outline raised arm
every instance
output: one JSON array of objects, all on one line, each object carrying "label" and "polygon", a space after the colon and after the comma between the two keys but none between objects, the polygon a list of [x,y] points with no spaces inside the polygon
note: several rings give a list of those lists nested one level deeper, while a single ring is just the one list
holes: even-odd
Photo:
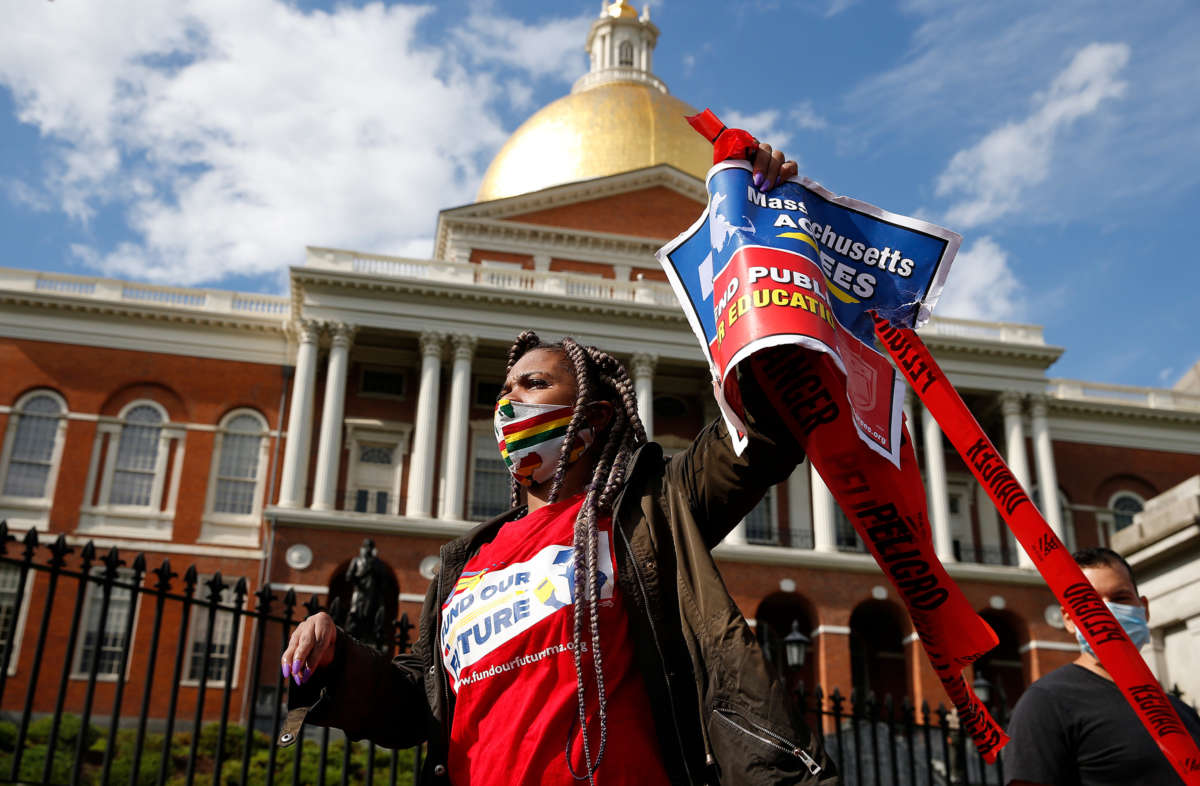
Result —
[{"label": "raised arm", "polygon": [[785,480],[804,457],[803,450],[774,414],[749,374],[739,374],[739,384],[746,410],[749,444],[741,456],[735,454],[731,438],[722,419],[718,418],[704,428],[688,448],[671,459],[667,469],[668,480],[685,490],[691,510],[709,548],[714,547],[748,514],[772,486]]}]

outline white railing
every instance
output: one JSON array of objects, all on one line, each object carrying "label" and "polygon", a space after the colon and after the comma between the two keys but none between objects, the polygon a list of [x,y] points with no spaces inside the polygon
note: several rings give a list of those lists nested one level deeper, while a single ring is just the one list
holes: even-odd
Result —
[{"label": "white railing", "polygon": [[1003,343],[1046,346],[1042,326],[1029,324],[996,322],[940,317],[936,317],[918,331],[923,336],[931,336],[992,341]]},{"label": "white railing", "polygon": [[1048,387],[1049,395],[1058,399],[1089,402],[1126,404],[1155,409],[1200,411],[1200,394],[1188,393],[1167,389],[1141,387],[1062,379],[1050,379]]},{"label": "white railing", "polygon": [[574,299],[645,304],[676,307],[677,303],[673,290],[665,283],[645,280],[623,281],[591,275],[557,271],[541,271],[477,264],[393,257],[333,249],[309,248],[306,266],[311,268],[432,281],[443,283],[554,295]]},{"label": "white railing", "polygon": [[109,303],[125,303],[133,305],[148,305],[182,310],[270,317],[285,316],[290,310],[290,301],[288,297],[216,290],[197,289],[127,282],[105,278],[0,268],[0,290],[34,292]]}]

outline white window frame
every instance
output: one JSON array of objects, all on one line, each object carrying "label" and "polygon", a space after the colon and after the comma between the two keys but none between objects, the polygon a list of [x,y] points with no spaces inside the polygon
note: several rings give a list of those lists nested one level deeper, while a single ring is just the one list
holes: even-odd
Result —
[{"label": "white window frame", "polygon": [[[409,388],[411,384],[410,374],[403,369],[392,366],[365,364],[359,367],[358,374],[358,397],[372,399],[379,399],[396,402],[404,401],[409,398]],[[365,375],[369,372],[379,372],[400,375],[403,379],[403,392],[399,394],[376,392],[363,392]]]},{"label": "white window frame", "polygon": [[492,420],[479,419],[470,421],[470,448],[467,460],[467,472],[468,478],[466,502],[466,520],[471,521],[480,521],[484,519],[473,519],[471,512],[475,495],[475,481],[474,462],[476,457],[477,443],[486,437],[490,442],[493,451],[498,451],[495,439],[494,424]]},{"label": "white window frame", "polygon": [[[35,581],[38,571],[29,568],[24,595],[16,611],[16,625],[13,631],[12,641],[10,645],[11,653],[7,673],[10,677],[16,674],[21,652],[22,642]],[[21,565],[12,563],[3,563],[12,566],[19,573]]]},{"label": "white window frame", "polygon": [[[272,434],[266,418],[261,412],[251,408],[240,408],[229,411],[219,422],[215,436],[206,492],[205,510],[198,542],[214,544],[257,547],[259,545],[262,514],[264,506],[265,488]],[[249,514],[235,514],[215,511],[220,461],[226,435],[230,433],[244,434],[249,432],[228,432],[228,426],[232,420],[242,416],[251,416],[258,421],[260,429],[258,433],[260,440],[252,510]]]},{"label": "white window frame", "polygon": [[[40,388],[28,392],[20,397],[9,411],[0,458],[0,520],[7,520],[11,529],[35,529],[46,532],[49,527],[49,514],[53,504],[67,428],[69,411],[65,398],[52,389]],[[40,498],[7,496],[2,494],[8,476],[9,466],[19,423],[23,415],[24,408],[30,401],[40,396],[50,396],[60,405],[59,418],[44,495]]]},{"label": "white window frame", "polygon": [[[358,516],[396,516],[403,515],[400,506],[403,476],[413,426],[408,423],[361,418],[346,418],[345,422],[348,456],[345,497],[342,505],[343,511]],[[364,487],[359,484],[359,455],[363,443],[391,445],[393,449],[392,459],[393,475],[389,490],[388,512],[384,514],[374,513],[370,505],[365,513],[355,512],[356,493]]]},{"label": "white window frame", "polygon": [[[169,414],[162,405],[152,399],[138,399],[124,406],[117,417],[100,417],[85,488],[84,503],[81,507],[78,532],[91,535],[171,541],[185,448],[186,429],[183,425],[171,423]],[[113,505],[109,502],[119,442],[129,411],[140,406],[151,406],[162,414],[154,482],[151,491],[151,504],[147,506]],[[178,440],[173,454],[168,450],[172,440]],[[171,477],[167,477],[167,466],[171,465]],[[96,497],[97,484],[100,492]],[[90,504],[96,498],[97,504]]]},{"label": "white window frame", "polygon": [[[197,632],[197,616],[200,615],[207,622],[209,591],[207,585],[213,574],[200,574],[197,581],[194,598],[200,605],[193,603],[190,608],[184,667],[180,677],[180,686],[198,688],[201,680],[188,677],[191,672],[194,645]],[[244,642],[246,614],[242,613],[238,618],[237,623],[241,630],[230,625],[230,637],[237,633],[237,646],[230,655],[229,668],[233,670],[232,675],[231,689],[237,689],[240,676],[238,666],[239,658]],[[217,614],[225,613],[233,616],[234,589],[240,577],[227,577],[222,574],[222,581],[229,586],[224,591],[229,593],[229,603],[219,602],[226,607],[218,609]],[[225,685],[225,678],[207,680],[205,690],[223,689]]]},{"label": "white window frame", "polygon": [[740,523],[745,533],[745,542],[757,545],[778,545],[780,541],[780,534],[777,486],[773,485],[766,492],[751,513],[765,502],[768,506],[770,535],[767,539],[759,538],[750,541],[749,534],[749,524],[750,512]]},{"label": "white window frame", "polygon": [[[103,602],[103,587],[101,583],[89,579],[85,593],[79,637],[76,643],[75,650],[71,655],[72,660],[70,680],[87,680],[89,676],[90,664],[81,662],[86,639],[88,614],[93,601],[98,604]],[[141,603],[142,593],[130,589],[131,595],[131,606],[130,611],[133,621],[125,666],[125,682],[129,682],[133,673],[133,666],[138,625],[138,615]],[[130,568],[122,567],[118,568],[116,582],[132,585],[134,571]],[[117,674],[97,673],[96,682],[117,682]],[[102,577],[106,568],[102,565],[92,565],[89,575]],[[106,625],[105,621],[101,621],[101,632]]]},{"label": "white window frame", "polygon": [[1147,500],[1140,494],[1130,489],[1120,489],[1109,496],[1104,511],[1099,511],[1095,514],[1102,537],[1100,542],[1106,545],[1110,544],[1113,536],[1117,530],[1115,522],[1116,514],[1115,504],[1118,499],[1126,496],[1134,498],[1142,504],[1144,511]]}]

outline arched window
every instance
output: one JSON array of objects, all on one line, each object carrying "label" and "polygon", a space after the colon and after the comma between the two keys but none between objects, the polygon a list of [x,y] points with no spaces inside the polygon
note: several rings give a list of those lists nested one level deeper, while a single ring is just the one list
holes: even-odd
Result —
[{"label": "arched window", "polygon": [[214,443],[205,514],[199,540],[204,542],[258,546],[265,484],[269,429],[266,419],[254,409],[239,409],[227,414],[218,425]]},{"label": "arched window", "polygon": [[63,418],[66,411],[65,403],[58,395],[45,391],[37,391],[23,397],[13,409],[10,418],[3,476],[2,496],[29,499],[50,499],[53,491],[51,482],[61,449]]},{"label": "arched window", "polygon": [[161,432],[165,417],[159,408],[150,404],[139,404],[127,410],[119,437],[108,502],[112,505],[148,507],[154,503],[154,490],[159,462]]},{"label": "arched window", "polygon": [[257,413],[239,412],[227,417],[219,434],[218,457],[216,465],[215,486],[212,509],[214,513],[243,516],[254,514],[260,485],[263,440],[267,429],[265,421]]},{"label": "arched window", "polygon": [[1113,530],[1118,531],[1132,525],[1134,514],[1144,511],[1144,500],[1138,495],[1130,491],[1119,491],[1109,500],[1109,507],[1113,514]]},{"label": "arched window", "polygon": [[84,503],[80,511],[78,532],[115,537],[145,537],[170,540],[187,431],[183,425],[172,423],[166,409],[155,400],[141,399],[125,405],[115,417],[100,417],[84,490]]},{"label": "arched window", "polygon": [[627,41],[622,41],[619,46],[618,63],[621,66],[634,66],[634,61],[633,46],[631,42]]}]

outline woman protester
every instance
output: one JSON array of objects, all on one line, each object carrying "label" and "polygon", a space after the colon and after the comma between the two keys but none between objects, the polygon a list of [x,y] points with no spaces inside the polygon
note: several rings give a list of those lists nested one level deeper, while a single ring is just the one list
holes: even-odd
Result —
[{"label": "woman protester", "polygon": [[[428,743],[421,783],[430,784],[726,784],[828,783],[837,781],[819,736],[808,729],[725,587],[710,551],[803,457],[803,451],[763,404],[749,378],[740,379],[748,417],[750,445],[737,457],[723,421],[710,423],[687,449],[667,460],[657,444],[647,442],[629,375],[613,356],[568,338],[549,345],[527,331],[513,344],[494,418],[501,452],[513,474],[512,509],[442,548],[440,572],[428,590],[414,652],[390,660],[339,630],[325,612],[307,618],[294,631],[282,660],[283,675],[293,681],[281,744],[290,744],[305,720],[392,748]],[[795,164],[763,144],[754,160],[755,180],[765,191],[796,172]]]}]

